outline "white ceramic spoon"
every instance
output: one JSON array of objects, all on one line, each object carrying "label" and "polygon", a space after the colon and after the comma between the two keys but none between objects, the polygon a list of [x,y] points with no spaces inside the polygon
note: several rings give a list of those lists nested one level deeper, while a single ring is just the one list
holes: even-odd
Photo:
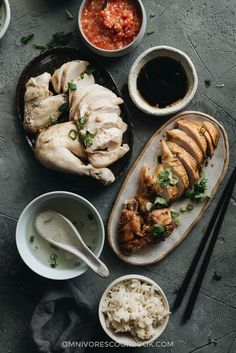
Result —
[{"label": "white ceramic spoon", "polygon": [[35,219],[35,226],[39,234],[46,240],[52,244],[69,252],[77,256],[82,260],[95,272],[102,277],[109,277],[109,271],[105,264],[100,260],[96,256],[87,246],[84,242],[79,232],[72,222],[62,215],[56,212],[52,211],[42,211]]}]

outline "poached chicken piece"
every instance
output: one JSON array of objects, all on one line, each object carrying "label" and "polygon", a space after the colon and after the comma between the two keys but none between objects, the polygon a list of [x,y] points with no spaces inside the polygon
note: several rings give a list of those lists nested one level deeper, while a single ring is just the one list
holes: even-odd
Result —
[{"label": "poached chicken piece", "polygon": [[111,184],[114,180],[114,175],[108,168],[96,168],[89,164],[85,164],[78,158],[85,158],[87,157],[82,145],[79,140],[75,123],[71,122],[67,122],[62,124],[57,124],[40,133],[37,139],[35,149],[35,156],[42,164],[51,169],[63,172],[80,175],[87,175],[99,180],[105,184]]},{"label": "poached chicken piece", "polygon": [[56,70],[52,76],[51,81],[55,92],[60,93],[66,93],[68,90],[68,83],[72,82],[84,74],[89,64],[87,61],[76,60],[65,63],[58,69]]},{"label": "poached chicken piece", "polygon": [[[55,170],[81,175],[88,175],[101,181],[105,184],[111,184],[115,179],[111,170],[107,168],[125,155],[130,149],[127,144],[123,144],[123,134],[127,131],[127,126],[120,117],[121,111],[119,106],[124,101],[110,90],[96,83],[93,74],[94,70],[87,61],[76,60],[65,63],[52,74],[45,73],[29,80],[26,86],[25,101],[24,128],[28,133],[38,133],[35,150],[36,157],[43,165]],[[49,91],[50,80],[56,94]]]},{"label": "poached chicken piece", "polygon": [[26,89],[24,97],[25,104],[24,107],[24,129],[29,132],[31,132],[31,129],[35,130],[34,129],[31,115],[35,107],[37,107],[44,100],[51,96],[52,94],[49,90],[49,83],[51,78],[50,74],[45,72],[45,73],[36,77],[32,78],[30,78],[26,84]]}]

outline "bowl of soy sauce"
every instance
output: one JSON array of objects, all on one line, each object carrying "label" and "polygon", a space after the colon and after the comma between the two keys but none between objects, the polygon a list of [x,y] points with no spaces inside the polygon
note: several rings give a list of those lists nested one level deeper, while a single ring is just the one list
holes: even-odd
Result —
[{"label": "bowl of soy sauce", "polygon": [[196,92],[198,84],[197,74],[194,66],[190,58],[183,52],[175,48],[166,46],[158,46],[147,50],[136,59],[130,71],[128,83],[130,96],[136,106],[146,113],[155,116],[162,116],[176,113],[184,108],[192,99]]}]

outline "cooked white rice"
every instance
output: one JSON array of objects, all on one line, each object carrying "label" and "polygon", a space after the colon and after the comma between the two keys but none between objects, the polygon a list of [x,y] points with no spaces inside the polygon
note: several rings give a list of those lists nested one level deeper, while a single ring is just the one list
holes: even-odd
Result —
[{"label": "cooked white rice", "polygon": [[137,339],[148,340],[152,338],[155,333],[156,329],[163,321],[169,313],[164,307],[162,297],[154,286],[136,279],[132,279],[130,280],[126,280],[112,287],[104,301],[102,307],[102,311],[105,315],[107,328],[113,329],[115,333],[122,332],[129,333]]}]

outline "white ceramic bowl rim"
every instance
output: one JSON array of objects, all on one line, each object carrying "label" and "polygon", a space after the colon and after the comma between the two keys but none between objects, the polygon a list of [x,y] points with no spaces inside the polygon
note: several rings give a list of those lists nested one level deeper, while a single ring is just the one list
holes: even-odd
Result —
[{"label": "white ceramic bowl rim", "polygon": [[8,28],[10,22],[11,14],[10,6],[8,0],[4,0],[3,4],[5,4],[2,6],[5,6],[6,15],[5,17],[5,21],[1,30],[0,31],[0,40],[2,39],[6,32]]},{"label": "white ceramic bowl rim", "polygon": [[164,331],[168,323],[169,319],[169,314],[166,318],[162,325],[162,328],[160,332],[157,331],[157,334],[153,336],[150,340],[140,341],[136,341],[131,336],[127,339],[129,342],[126,341],[126,343],[124,338],[116,336],[116,334],[106,327],[105,317],[102,311],[102,305],[108,293],[112,287],[126,280],[133,279],[137,279],[144,282],[151,284],[155,287],[162,297],[164,306],[165,306],[166,310],[170,311],[168,301],[165,294],[159,285],[153,280],[145,276],[136,274],[131,274],[123,276],[118,278],[111,282],[104,292],[100,300],[98,311],[99,317],[100,322],[103,329],[107,334],[110,338],[117,342],[117,343],[132,347],[137,347],[149,344],[158,338]]},{"label": "white ceramic bowl rim", "polygon": [[41,195],[34,199],[25,207],[20,216],[17,223],[16,232],[16,242],[17,248],[22,259],[29,268],[33,271],[39,275],[49,279],[62,280],[71,279],[83,274],[89,267],[84,263],[83,268],[77,268],[65,270],[63,269],[57,269],[55,272],[55,269],[48,267],[46,275],[44,271],[40,271],[46,267],[38,262],[35,257],[31,256],[31,260],[35,259],[36,266],[33,265],[29,258],[29,252],[23,244],[22,246],[22,238],[21,229],[23,226],[23,222],[28,212],[32,206],[40,200],[46,199],[53,199],[53,197],[57,198],[64,197],[71,198],[80,202],[93,212],[96,216],[96,220],[100,233],[99,246],[95,252],[98,257],[100,256],[103,249],[105,238],[105,232],[103,222],[101,216],[97,210],[88,200],[77,194],[65,191],[53,191]]},{"label": "white ceramic bowl rim", "polygon": [[142,15],[142,23],[139,32],[132,42],[125,46],[119,49],[111,50],[101,48],[96,46],[88,40],[83,31],[81,24],[81,17],[83,9],[85,5],[88,0],[83,0],[82,5],[81,3],[80,9],[78,15],[78,23],[81,34],[82,35],[84,40],[92,47],[99,51],[106,53],[117,53],[121,52],[126,49],[127,49],[133,45],[139,37],[142,31],[143,26],[147,27],[146,26],[147,19],[146,17],[146,13],[142,0],[136,0],[140,7]]},{"label": "white ceramic bowl rim", "polygon": [[[129,93],[132,100],[137,107],[143,111],[148,114],[159,116],[167,115],[169,114],[173,114],[181,110],[191,101],[195,94],[197,89],[198,83],[198,79],[197,75],[196,70],[191,59],[189,58],[187,54],[180,50],[176,48],[168,46],[161,45],[161,46],[152,47],[143,52],[135,61],[131,68],[129,75],[128,82]],[[159,51],[163,51],[175,53],[184,59],[188,66],[191,72],[193,78],[191,90],[189,89],[185,97],[181,101],[176,103],[172,106],[168,107],[162,109],[153,107],[147,103],[141,98],[137,88],[137,78],[139,71],[137,68],[141,61],[150,54],[154,52],[158,52]],[[169,56],[166,53],[165,56]]]}]

